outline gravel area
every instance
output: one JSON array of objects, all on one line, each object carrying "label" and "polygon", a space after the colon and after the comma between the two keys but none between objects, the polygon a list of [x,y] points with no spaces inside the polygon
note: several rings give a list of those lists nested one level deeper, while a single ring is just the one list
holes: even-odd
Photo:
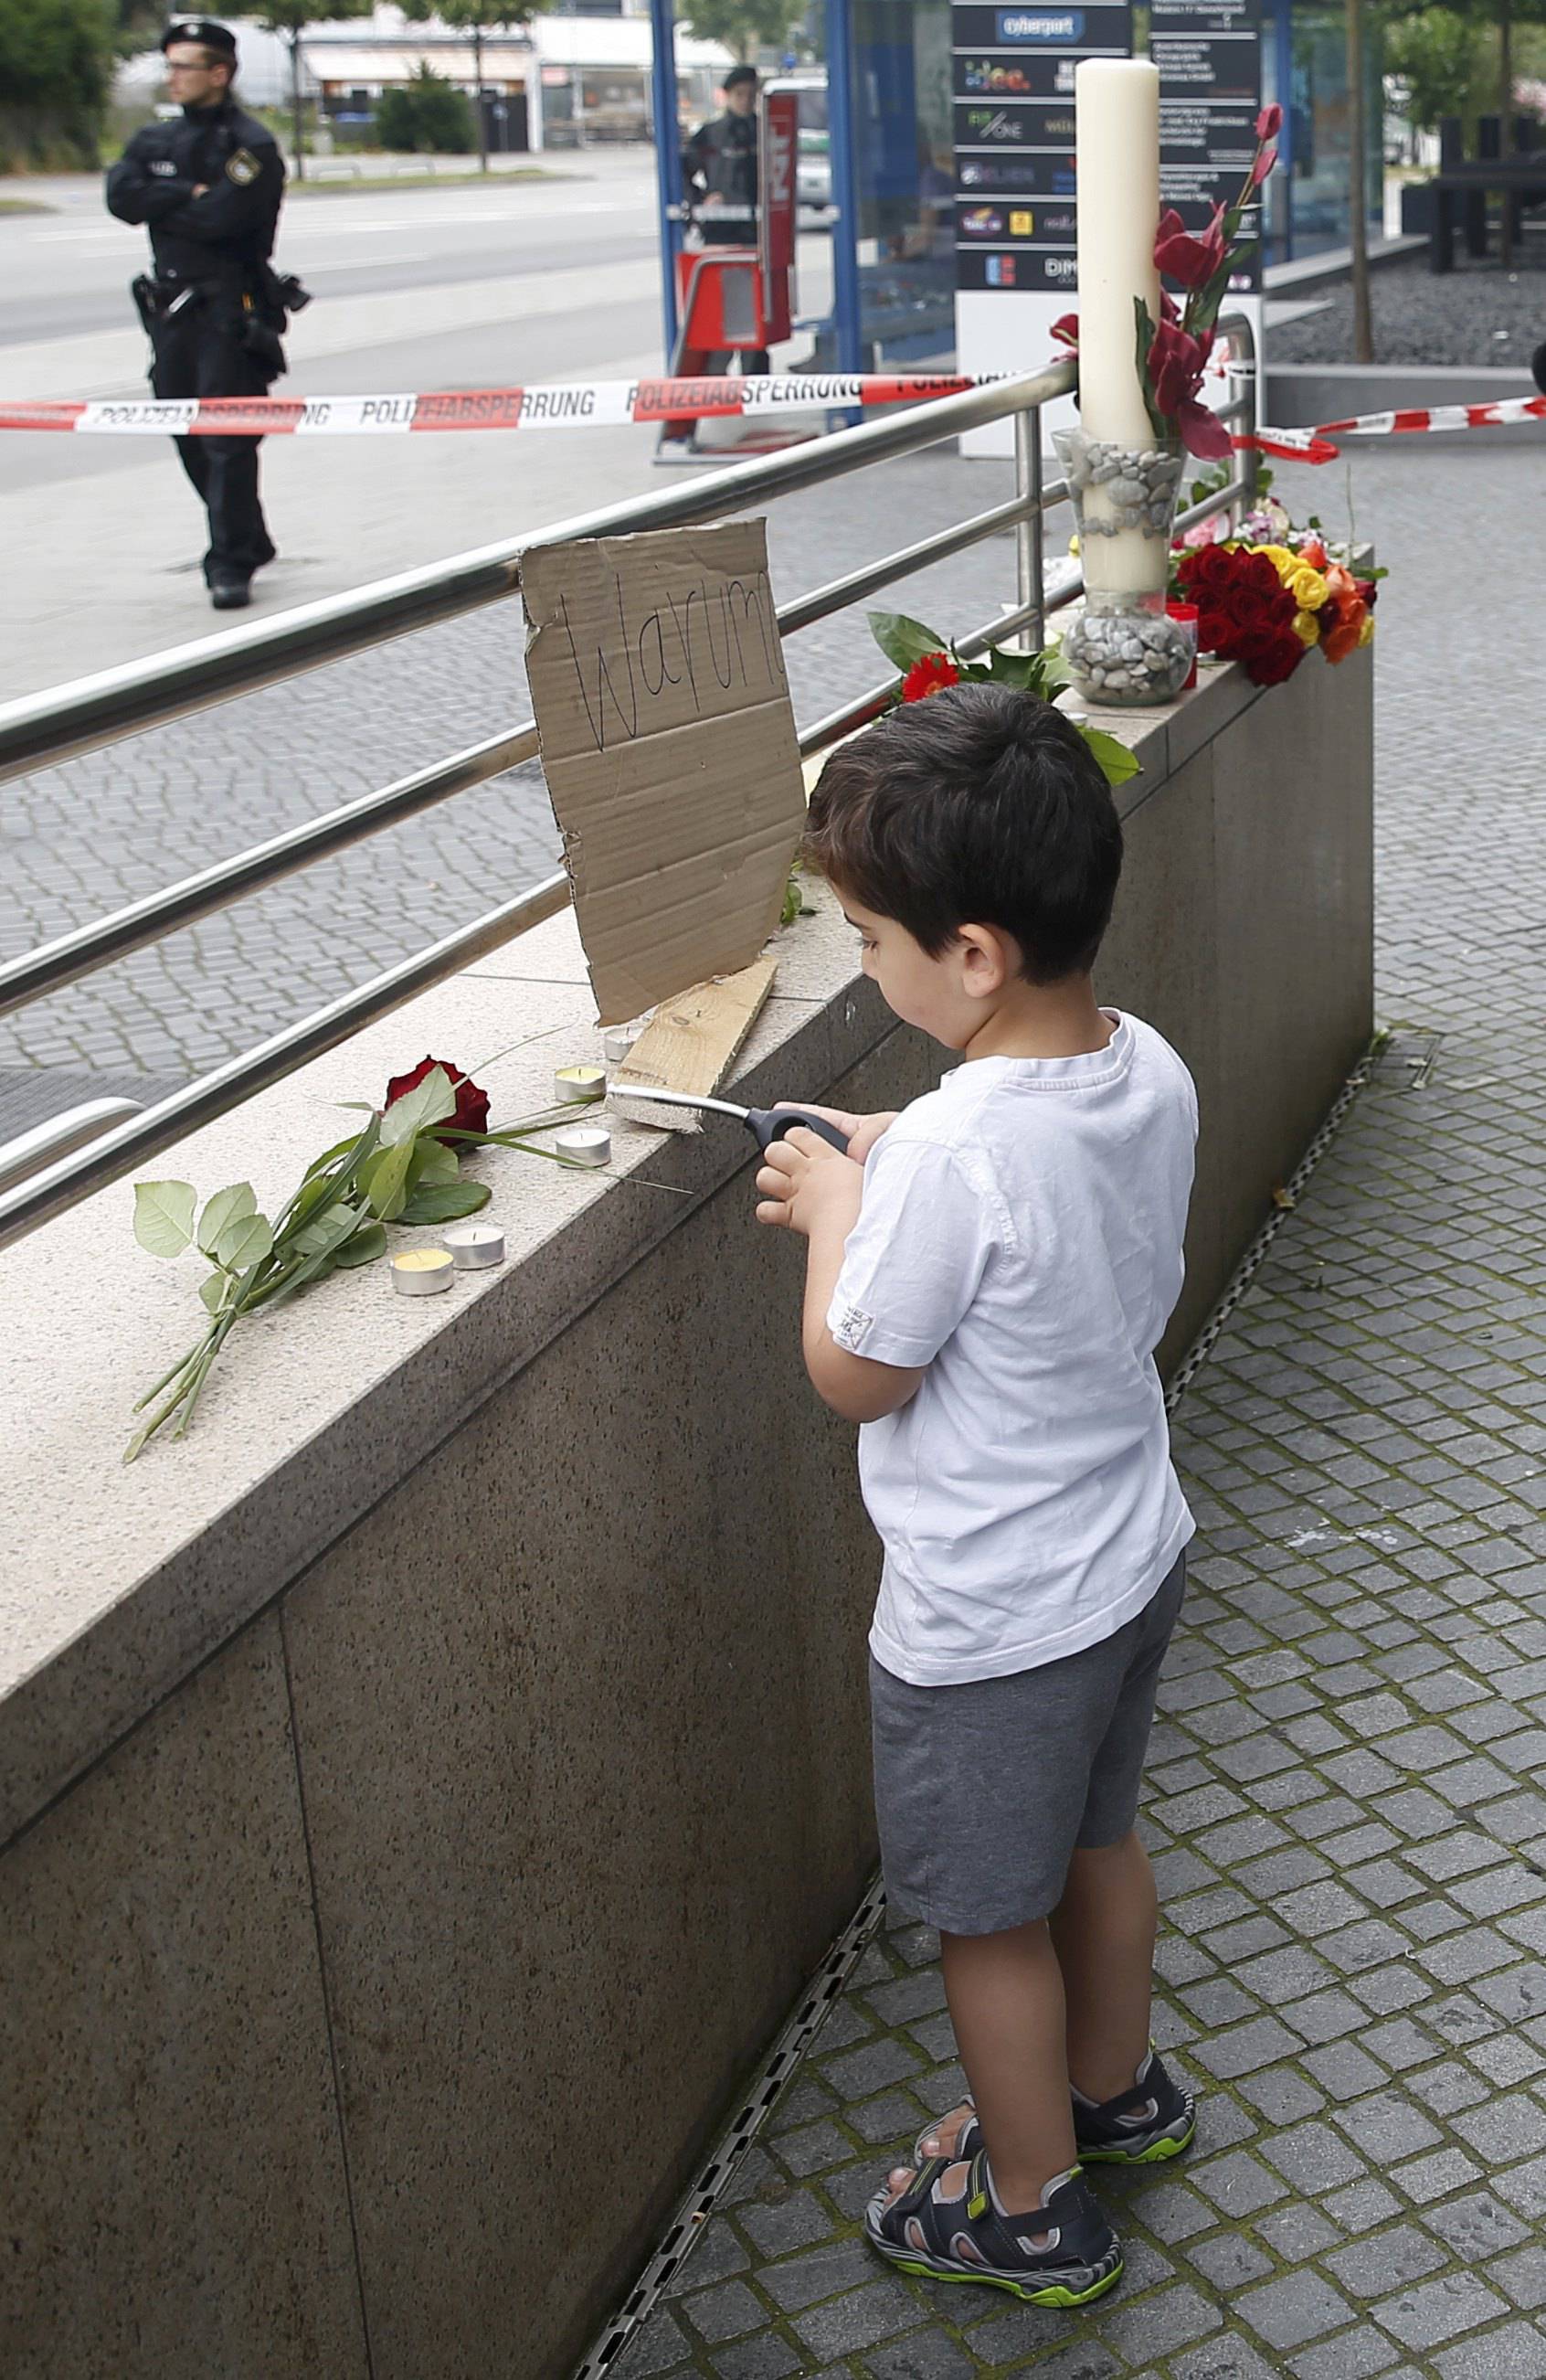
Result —
[{"label": "gravel area", "polygon": [[[1530,355],[1546,337],[1546,224],[1528,228],[1516,252],[1516,268],[1505,275],[1494,255],[1483,261],[1466,258],[1457,240],[1456,268],[1449,276],[1431,274],[1425,254],[1375,270],[1371,284],[1376,362],[1383,364],[1528,369]],[[1351,290],[1343,283],[1333,285],[1327,307],[1274,329],[1270,342],[1273,360],[1288,364],[1340,364],[1353,361]]]}]

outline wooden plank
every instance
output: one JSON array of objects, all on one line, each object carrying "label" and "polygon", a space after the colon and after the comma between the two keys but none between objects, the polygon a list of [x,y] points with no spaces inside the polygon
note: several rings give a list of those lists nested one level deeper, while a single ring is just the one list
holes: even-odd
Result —
[{"label": "wooden plank", "polygon": [[701,1129],[701,1120],[689,1111],[673,1111],[642,1103],[630,1107],[626,1097],[629,1082],[712,1097],[729,1075],[771,991],[776,969],[776,958],[766,954],[743,970],[702,983],[661,1003],[624,1063],[609,1073],[609,1094],[623,1114],[656,1126],[689,1131]]}]

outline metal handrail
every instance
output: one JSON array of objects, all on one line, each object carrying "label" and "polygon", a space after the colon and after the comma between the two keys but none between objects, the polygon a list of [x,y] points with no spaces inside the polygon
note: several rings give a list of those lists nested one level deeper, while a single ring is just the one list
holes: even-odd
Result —
[{"label": "metal handrail", "polygon": [[[779,609],[780,634],[793,634],[886,585],[1008,527],[1016,529],[1021,602],[956,643],[967,658],[1032,628],[1039,643],[1045,616],[1082,591],[1081,573],[1070,570],[1050,592],[1043,585],[1041,537],[1044,512],[1068,493],[1062,483],[1041,486],[1040,444],[1019,426],[1074,383],[1072,363],[937,402],[718,473],[713,480],[569,519],[531,539],[486,549],[62,687],[0,710],[0,778],[185,714],[513,592],[522,554],[541,544],[712,520],[1009,416],[1017,420],[1015,498],[842,577]],[[224,1113],[393,1008],[567,905],[569,882],[561,871],[96,1139],[84,1155],[65,1159],[0,1196],[0,1247],[60,1213],[189,1132]],[[0,1013],[57,988],[257,889],[475,785],[537,752],[536,724],[527,722],[229,859],[0,969]],[[876,717],[895,692],[889,678],[800,735],[806,757]],[[1181,527],[1251,497],[1256,467],[1250,458],[1229,484],[1178,516]],[[1223,325],[1247,345],[1246,378],[1255,370],[1250,323],[1233,317]],[[1247,414],[1251,400],[1243,393],[1219,410],[1229,419]]]},{"label": "metal handrail", "polygon": [[260,688],[395,637],[480,608],[516,591],[521,554],[551,543],[703,524],[946,440],[1069,393],[1075,382],[1072,362],[1060,362],[1038,373],[942,398],[662,491],[554,523],[536,535],[500,542],[76,681],[0,707],[0,781]]},{"label": "metal handrail", "polygon": [[109,1127],[139,1111],[142,1103],[127,1098],[111,1097],[80,1103],[56,1113],[0,1147],[0,1189],[30,1174],[47,1159],[60,1159],[104,1134]]}]

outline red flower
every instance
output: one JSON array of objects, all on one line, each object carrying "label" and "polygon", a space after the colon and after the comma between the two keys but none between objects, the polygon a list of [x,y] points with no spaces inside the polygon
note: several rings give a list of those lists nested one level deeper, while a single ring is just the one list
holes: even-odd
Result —
[{"label": "red flower", "polygon": [[1228,639],[1230,633],[1230,623],[1226,613],[1202,607],[1199,617],[1199,649],[1207,652],[1216,652]]},{"label": "red flower", "polygon": [[1223,229],[1224,208],[1220,205],[1200,238],[1187,233],[1178,212],[1168,209],[1160,220],[1154,249],[1154,261],[1159,271],[1192,292],[1203,289],[1226,262],[1228,248]]},{"label": "red flower", "polygon": [[1051,326],[1050,336],[1077,353],[1079,345],[1079,315],[1071,311],[1059,319]]},{"label": "red flower", "polygon": [[924,699],[945,687],[959,683],[960,671],[944,650],[924,655],[907,672],[902,680],[901,699],[906,703]]},{"label": "red flower", "polygon": [[1255,125],[1255,134],[1259,142],[1274,140],[1282,127],[1284,113],[1281,105],[1274,103],[1263,107],[1258,115]]},{"label": "red flower", "polygon": [[417,1087],[437,1065],[443,1070],[455,1092],[455,1111],[433,1135],[441,1138],[446,1131],[482,1133],[489,1129],[489,1102],[488,1094],[448,1062],[426,1056],[412,1072],[389,1080],[384,1106],[389,1107]]},{"label": "red flower", "polygon": [[1253,188],[1261,188],[1277,164],[1278,152],[1275,146],[1268,146],[1259,152],[1251,168],[1250,181]]}]

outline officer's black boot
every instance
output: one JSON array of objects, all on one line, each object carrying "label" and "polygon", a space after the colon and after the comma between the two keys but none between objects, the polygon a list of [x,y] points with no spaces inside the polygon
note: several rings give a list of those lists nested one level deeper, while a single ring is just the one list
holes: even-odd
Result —
[{"label": "officer's black boot", "polygon": [[232,610],[248,606],[251,600],[250,584],[248,578],[233,576],[216,575],[211,577],[209,583],[211,604],[215,610]]}]

